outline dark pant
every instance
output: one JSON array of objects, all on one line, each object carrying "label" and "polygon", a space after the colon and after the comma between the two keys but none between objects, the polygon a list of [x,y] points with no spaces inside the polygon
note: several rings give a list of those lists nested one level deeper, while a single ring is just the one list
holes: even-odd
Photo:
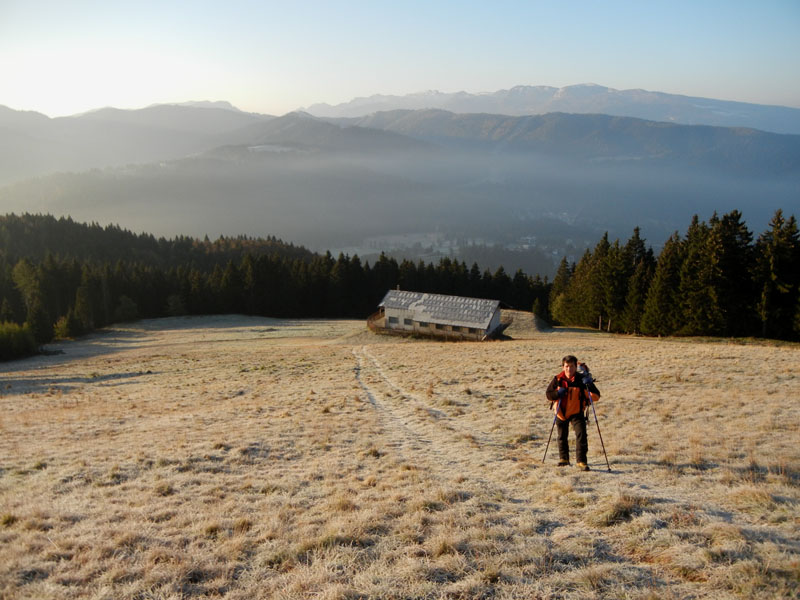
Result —
[{"label": "dark pant", "polygon": [[588,445],[586,429],[586,420],[582,412],[569,417],[565,422],[557,418],[556,421],[558,432],[558,440],[559,456],[561,461],[569,461],[569,445],[568,440],[569,428],[570,422],[575,432],[577,451],[577,462],[587,463],[587,459]]}]

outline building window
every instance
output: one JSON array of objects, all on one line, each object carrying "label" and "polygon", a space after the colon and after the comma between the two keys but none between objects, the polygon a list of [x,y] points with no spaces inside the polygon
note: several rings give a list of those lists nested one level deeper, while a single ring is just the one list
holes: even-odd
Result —
[{"label": "building window", "polygon": [[388,319],[389,324],[398,324],[399,322],[397,317],[393,317],[391,315]]},{"label": "building window", "polygon": [[459,326],[454,326],[456,325],[452,326],[452,331],[457,332],[459,332],[463,329]]},{"label": "building window", "polygon": [[413,323],[412,319],[406,318],[404,318],[404,325],[407,326],[412,326],[413,324]]},{"label": "building window", "polygon": [[425,322],[419,322],[419,326],[422,328],[427,328],[429,327],[429,323]]},{"label": "building window", "polygon": [[435,328],[439,330],[443,330],[445,329],[445,325],[437,323],[436,325],[435,323]]},{"label": "building window", "polygon": [[471,334],[475,334],[477,333],[477,329],[475,328],[469,328],[469,333]]}]

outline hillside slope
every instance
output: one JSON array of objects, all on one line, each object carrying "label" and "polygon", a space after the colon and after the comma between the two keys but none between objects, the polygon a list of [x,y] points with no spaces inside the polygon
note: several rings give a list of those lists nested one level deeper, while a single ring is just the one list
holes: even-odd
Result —
[{"label": "hillside slope", "polygon": [[[264,597],[651,597],[654,593],[697,598],[769,598],[794,596],[799,555],[796,532],[800,503],[800,453],[791,432],[800,415],[797,402],[763,402],[797,383],[798,347],[632,338],[555,329],[529,340],[482,343],[390,342],[348,337],[365,329],[363,321],[286,321],[228,316],[145,321],[52,347],[60,352],[0,366],[4,381],[0,430],[2,529],[0,593],[9,597],[179,596]],[[589,473],[557,467],[554,443],[541,464],[553,418],[542,393],[567,352],[589,362],[603,395],[596,408],[610,466],[609,472],[594,422],[589,428]],[[766,363],[773,366],[768,382],[760,375]]]}]

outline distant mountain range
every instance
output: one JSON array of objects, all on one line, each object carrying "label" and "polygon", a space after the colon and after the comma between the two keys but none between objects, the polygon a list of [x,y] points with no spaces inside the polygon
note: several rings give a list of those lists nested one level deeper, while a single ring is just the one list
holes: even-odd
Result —
[{"label": "distant mountain range", "polygon": [[[624,116],[562,112],[522,116],[485,112],[461,113],[439,109],[390,110],[353,117],[317,117],[301,111],[278,117],[242,112],[226,102],[199,102],[124,110],[106,108],[75,116],[52,119],[37,113],[0,108],[0,212],[43,212],[89,222],[112,223],[158,235],[274,235],[316,248],[350,245],[371,236],[437,231],[468,238],[509,242],[537,237],[537,247],[574,252],[584,240],[594,240],[605,230],[622,237],[639,224],[656,244],[685,225],[695,212],[705,217],[737,208],[760,230],[778,207],[791,214],[800,211],[800,135],[772,133],[751,128],[689,125]],[[561,95],[572,96],[582,90],[592,97],[596,86],[580,86]]]},{"label": "distant mountain range", "polygon": [[645,162],[759,175],[800,173],[800,136],[775,134],[751,129],[693,126],[606,115],[554,113],[522,117],[483,113],[459,114],[442,110],[399,110],[375,113],[360,118],[317,118],[301,111],[277,117],[247,113],[216,103],[212,105],[159,105],[137,110],[102,109],[76,116],[51,119],[41,114],[0,108],[0,184],[59,171],[76,171],[179,159],[232,147],[357,154],[373,157],[409,152],[452,151],[488,152],[495,155],[530,154],[582,161]]},{"label": "distant mountain range", "polygon": [[539,115],[554,112],[623,116],[655,121],[694,125],[699,124],[726,127],[745,127],[780,133],[800,134],[800,109],[694,97],[641,90],[619,90],[592,84],[583,84],[559,88],[544,86],[519,86],[491,93],[471,94],[466,92],[446,93],[431,91],[400,96],[390,95],[376,95],[358,98],[338,105],[314,104],[302,110],[319,117],[360,117],[378,112],[398,110],[440,109],[458,113],[485,113],[515,116]]},{"label": "distant mountain range", "polygon": [[782,135],[749,129],[680,125],[623,117],[554,113],[544,115],[520,117],[484,114],[457,114],[440,110],[398,111],[376,113],[359,119],[342,119],[337,122],[401,134],[433,144],[468,150],[481,150],[497,154],[538,154],[576,160],[626,162],[679,165],[696,169],[712,169],[738,173],[773,174],[800,174],[800,136]]},{"label": "distant mountain range", "polygon": [[135,163],[144,163],[177,158],[209,150],[238,139],[237,132],[271,117],[216,107],[201,107],[170,105],[157,105],[137,110],[125,110],[105,108],[75,116],[51,118],[36,112],[13,110],[0,105],[0,184],[57,171],[76,171]]}]

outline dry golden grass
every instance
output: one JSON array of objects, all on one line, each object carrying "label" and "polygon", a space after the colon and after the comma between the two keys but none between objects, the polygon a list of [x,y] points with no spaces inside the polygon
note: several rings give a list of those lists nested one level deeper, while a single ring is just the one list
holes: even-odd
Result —
[{"label": "dry golden grass", "polygon": [[[64,352],[0,366],[0,598],[326,598],[797,598],[800,573],[800,464],[797,347],[632,338],[568,330],[533,332],[528,339],[488,343],[443,343],[372,336],[356,321],[291,321],[230,317],[169,319],[139,323],[55,347]],[[546,464],[540,463],[553,419],[542,392],[568,352],[589,363],[604,395],[596,409],[613,472],[607,472],[595,425],[590,423],[590,473],[555,467],[557,452],[552,442]]]}]

